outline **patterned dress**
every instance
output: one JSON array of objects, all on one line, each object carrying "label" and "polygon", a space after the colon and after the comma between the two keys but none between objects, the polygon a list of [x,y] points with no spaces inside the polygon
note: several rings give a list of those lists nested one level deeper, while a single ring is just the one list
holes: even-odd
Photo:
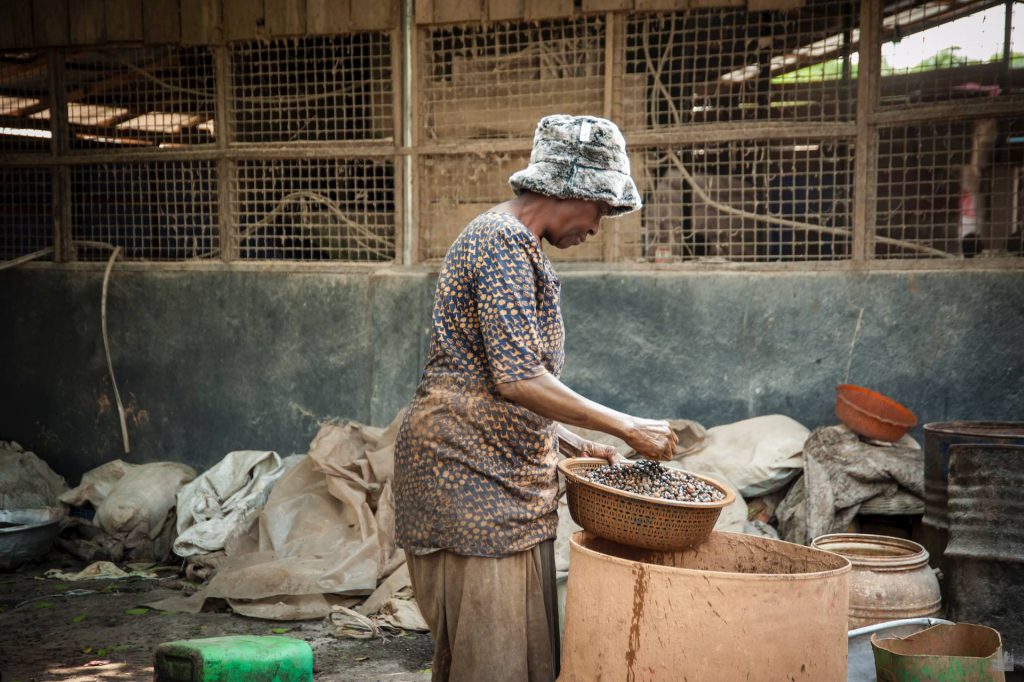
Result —
[{"label": "patterned dress", "polygon": [[439,549],[472,556],[498,557],[528,549],[555,536],[557,524],[556,448],[552,421],[499,397],[496,384],[528,379],[546,372],[559,376],[564,362],[564,331],[559,303],[560,283],[534,235],[512,215],[487,211],[470,222],[448,251],[439,279],[434,302],[431,348],[426,368],[398,435],[395,453],[396,526],[399,544],[415,555]]}]

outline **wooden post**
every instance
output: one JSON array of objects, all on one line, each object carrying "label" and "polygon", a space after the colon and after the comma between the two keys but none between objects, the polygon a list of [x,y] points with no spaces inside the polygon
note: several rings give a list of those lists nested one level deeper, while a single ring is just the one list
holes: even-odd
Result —
[{"label": "wooden post", "polygon": [[405,139],[402,114],[407,94],[403,87],[404,71],[407,66],[403,60],[403,31],[406,30],[403,3],[402,8],[402,18],[397,29],[390,30],[391,42],[391,59],[393,118],[392,129],[393,150],[393,202],[395,207],[394,220],[395,237],[394,244],[394,263],[403,263],[403,256],[405,239],[406,201],[405,164],[409,162],[407,152],[402,149],[408,144]]},{"label": "wooden post", "polygon": [[877,168],[878,136],[873,116],[878,101],[881,66],[880,52],[881,0],[865,0],[861,3],[859,56],[857,90],[857,135],[855,149],[853,251],[852,256],[855,263],[862,264],[874,255],[874,233],[876,220]]},{"label": "wooden post", "polygon": [[213,46],[214,56],[216,99],[215,123],[216,137],[216,145],[220,153],[217,164],[217,195],[220,255],[223,262],[229,262],[237,258],[239,244],[236,239],[237,233],[232,207],[236,189],[234,180],[235,166],[234,160],[228,154],[229,137],[231,136],[230,121],[231,64],[228,49],[224,44]]},{"label": "wooden post", "polygon": [[50,50],[47,55],[49,88],[51,98],[50,107],[51,153],[55,162],[52,168],[52,182],[53,255],[54,262],[64,262],[72,259],[73,253],[71,246],[72,226],[70,167],[59,162],[66,152],[68,145],[68,124],[63,55],[59,50]]},{"label": "wooden post", "polygon": [[[613,12],[607,12],[605,16],[604,86],[603,116],[608,119],[612,119],[613,97],[615,66],[615,51],[616,43],[615,16]],[[614,262],[619,260],[621,233],[621,229],[617,220],[612,220],[605,223],[602,248],[602,257],[605,262]]]}]

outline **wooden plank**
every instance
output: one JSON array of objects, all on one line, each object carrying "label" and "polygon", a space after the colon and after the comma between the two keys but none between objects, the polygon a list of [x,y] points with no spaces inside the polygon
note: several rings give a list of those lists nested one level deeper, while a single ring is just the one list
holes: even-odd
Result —
[{"label": "wooden plank", "polygon": [[501,21],[520,20],[524,18],[525,14],[525,7],[524,0],[486,0],[486,12],[487,18],[491,21]]},{"label": "wooden plank", "polygon": [[306,13],[307,33],[319,35],[347,33],[351,30],[351,10],[349,0],[307,0]]},{"label": "wooden plank", "polygon": [[585,13],[597,12],[628,11],[634,9],[634,0],[582,0],[582,11]]},{"label": "wooden plank", "polygon": [[429,24],[433,23],[433,0],[415,0],[414,19],[416,24]]},{"label": "wooden plank", "polygon": [[357,31],[367,31],[390,30],[398,26],[398,20],[401,14],[400,0],[352,0],[351,18],[352,30]]},{"label": "wooden plank", "polygon": [[[692,0],[635,0],[635,9],[638,11],[675,11],[687,9],[691,7]],[[722,6],[726,3],[715,0],[713,4],[707,6]],[[742,6],[742,0],[740,2]]]},{"label": "wooden plank", "polygon": [[434,23],[465,23],[482,21],[484,16],[483,0],[434,0],[433,16]]},{"label": "wooden plank", "polygon": [[105,0],[76,0],[74,10],[69,16],[70,43],[74,45],[95,45],[106,41],[105,28]]},{"label": "wooden plank", "polygon": [[689,0],[689,7],[692,9],[716,8],[727,7],[745,7],[745,0]]},{"label": "wooden plank", "polygon": [[881,46],[882,0],[863,0],[860,13],[860,33],[856,124],[857,134],[855,149],[852,260],[861,265],[874,256],[874,236],[876,217],[878,130],[871,124],[873,111],[877,105],[881,70]]},{"label": "wooden plank", "polygon": [[222,35],[221,9],[219,0],[181,0],[181,39],[184,44],[190,44],[207,45],[219,43]]},{"label": "wooden plank", "polygon": [[805,5],[805,0],[747,0],[747,9],[752,12],[757,11],[788,11],[800,9]]},{"label": "wooden plank", "polygon": [[572,16],[574,9],[574,4],[573,0],[524,0],[525,18],[528,20],[535,20],[557,18],[563,18]]},{"label": "wooden plank", "polygon": [[32,36],[32,0],[4,0],[0,5],[0,49],[29,47],[33,45]]},{"label": "wooden plank", "polygon": [[68,45],[70,36],[69,31],[69,0],[33,0],[32,6],[33,28],[32,32],[34,45],[39,47]]},{"label": "wooden plank", "polygon": [[143,38],[142,5],[140,0],[105,0],[105,17],[106,37],[108,41],[141,42]]},{"label": "wooden plank", "polygon": [[306,3],[301,0],[264,0],[265,9],[266,33],[271,36],[289,36],[306,34]]},{"label": "wooden plank", "polygon": [[255,38],[262,35],[265,21],[264,4],[261,0],[222,0],[224,40],[246,40]]},{"label": "wooden plank", "polygon": [[181,41],[181,29],[180,0],[143,0],[142,10],[143,20],[143,40],[148,44],[176,43]]}]

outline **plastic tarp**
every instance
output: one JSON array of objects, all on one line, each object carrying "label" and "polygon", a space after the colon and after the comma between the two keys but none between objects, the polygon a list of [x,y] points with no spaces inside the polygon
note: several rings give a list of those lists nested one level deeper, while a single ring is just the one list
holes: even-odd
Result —
[{"label": "plastic tarp", "polygon": [[[177,495],[177,537],[173,544],[173,552],[182,558],[223,549],[227,540],[246,531],[265,504],[274,484],[289,468],[275,451],[235,451],[227,454],[221,461],[192,481],[183,486]],[[297,463],[298,459],[292,459],[291,464]]]},{"label": "plastic tarp", "polygon": [[[275,483],[265,505],[248,530],[225,544],[226,560],[205,588],[190,598],[175,597],[150,605],[156,608],[197,612],[208,599],[225,599],[235,611],[244,615],[274,620],[321,618],[330,615],[332,606],[353,607],[376,590],[383,579],[393,593],[405,588],[404,580],[385,581],[405,561],[403,552],[396,547],[394,531],[394,501],[392,491],[394,444],[402,413],[386,430],[354,423],[323,425],[309,447],[309,453]],[[389,599],[376,595],[381,608]]]},{"label": "plastic tarp", "polygon": [[16,442],[0,442],[0,509],[34,509],[59,507],[58,499],[67,489],[64,479],[55,473],[45,462],[32,452],[26,451]]}]

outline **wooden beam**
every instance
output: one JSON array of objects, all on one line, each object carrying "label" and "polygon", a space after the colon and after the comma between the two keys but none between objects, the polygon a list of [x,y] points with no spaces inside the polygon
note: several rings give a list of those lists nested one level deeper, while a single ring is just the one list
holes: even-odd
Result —
[{"label": "wooden beam", "polygon": [[498,21],[521,20],[525,15],[525,9],[524,0],[486,0],[487,9],[486,14],[488,20],[493,21]]},{"label": "wooden beam", "polygon": [[351,15],[352,31],[389,31],[398,26],[400,14],[400,0],[352,0]]},{"label": "wooden beam", "polygon": [[69,44],[69,30],[68,7],[69,0],[32,0],[33,36],[34,45],[39,47],[54,46],[64,46]]},{"label": "wooden beam", "polygon": [[223,36],[221,6],[220,0],[181,0],[181,41],[187,45],[211,45],[220,43]]},{"label": "wooden beam", "polygon": [[574,4],[573,0],[525,0],[525,18],[528,20],[535,20],[571,17],[574,11]]},{"label": "wooden beam", "polygon": [[634,0],[582,0],[582,11],[585,13],[600,12],[629,11],[634,9]]},{"label": "wooden beam", "polygon": [[253,39],[264,34],[265,17],[263,0],[222,0],[224,39],[228,41]]},{"label": "wooden beam", "polygon": [[106,42],[105,0],[76,0],[74,10],[69,16],[70,28],[70,43],[74,45],[97,45]]},{"label": "wooden beam", "polygon": [[145,43],[154,44],[177,43],[181,41],[181,11],[180,0],[143,0],[142,8],[143,20],[143,38]]},{"label": "wooden beam", "polygon": [[3,0],[0,4],[0,49],[32,47],[33,41],[32,0]]},{"label": "wooden beam", "polygon": [[117,42],[141,42],[143,38],[142,0],[105,0],[105,30],[107,40]]},{"label": "wooden beam", "polygon": [[348,33],[351,29],[350,5],[348,0],[307,0],[306,11],[307,31],[311,34],[318,35]]},{"label": "wooden beam", "polygon": [[266,33],[270,36],[291,36],[302,35],[306,33],[306,5],[305,1],[287,0],[264,0],[265,8]]},{"label": "wooden beam", "polygon": [[485,16],[484,11],[483,0],[433,0],[433,23],[467,23],[481,21]]}]

